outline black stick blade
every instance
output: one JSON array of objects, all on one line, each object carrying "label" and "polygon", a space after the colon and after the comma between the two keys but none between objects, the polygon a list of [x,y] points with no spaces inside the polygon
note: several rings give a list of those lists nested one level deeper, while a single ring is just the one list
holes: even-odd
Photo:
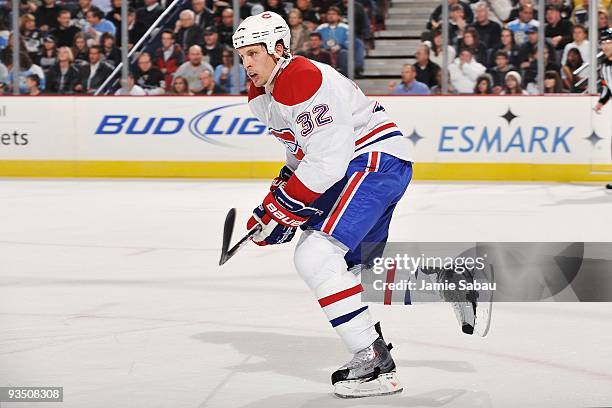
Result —
[{"label": "black stick blade", "polygon": [[228,212],[226,216],[224,227],[222,245],[221,255],[219,265],[222,265],[229,259],[228,252],[232,236],[235,223],[236,215],[236,209],[232,207]]}]

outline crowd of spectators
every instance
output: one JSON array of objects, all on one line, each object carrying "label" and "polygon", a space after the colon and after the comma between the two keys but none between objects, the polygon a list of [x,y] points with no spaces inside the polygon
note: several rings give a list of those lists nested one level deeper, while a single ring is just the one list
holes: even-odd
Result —
[{"label": "crowd of spectators", "polygon": [[[590,45],[588,39],[588,18],[589,0],[546,0],[544,16],[537,16],[537,5],[531,0],[487,0],[473,1],[449,0],[449,29],[448,48],[444,51],[441,22],[442,10],[440,5],[433,11],[415,54],[416,63],[403,66],[401,83],[390,82],[389,89],[394,94],[425,94],[441,92],[443,56],[446,52],[449,93],[471,94],[583,93],[586,89],[588,69],[577,75],[572,73],[590,58]],[[597,26],[600,34],[610,26],[612,11],[611,0],[599,0]],[[538,89],[537,82],[539,25],[544,23],[544,89]]]},{"label": "crowd of spectators", "polygon": [[[20,93],[36,95],[41,93],[54,94],[95,93],[121,61],[121,0],[22,0],[19,12],[20,53],[18,82]],[[236,75],[231,41],[234,15],[230,2],[219,0],[186,0],[177,16],[165,24],[153,47],[149,45],[143,49],[131,65],[128,88],[131,95],[196,94],[211,95],[229,93],[236,88],[245,94],[249,82],[243,69]],[[295,0],[291,1],[271,0],[240,0],[240,19],[266,11],[274,11],[286,19],[292,32],[291,45],[292,52],[329,64],[346,74],[348,67],[348,51],[347,0]],[[386,0],[358,0],[355,8],[356,30],[356,69],[359,73],[364,66],[365,49],[371,38],[371,32],[382,24]],[[128,21],[128,47],[133,47],[170,4],[170,0],[129,0]],[[13,41],[11,29],[11,1],[0,1],[0,93],[13,93]]]},{"label": "crowd of spectators", "polygon": [[[574,70],[590,59],[587,27],[589,0],[546,0],[545,16],[538,16],[535,0],[449,0],[449,47],[444,51],[441,26],[442,6],[434,8],[415,54],[416,62],[402,68],[402,82],[389,84],[394,93],[439,93],[444,55],[448,59],[449,91],[457,93],[495,93],[584,92],[586,85],[584,74],[574,75]],[[121,0],[22,0],[19,20],[20,46],[18,86],[22,94],[50,94],[94,93],[105,81],[121,60]],[[130,67],[129,92],[133,94],[224,94],[236,90],[245,94],[249,83],[242,67],[236,75],[231,44],[234,14],[231,3],[221,0],[188,0],[174,19],[164,26],[153,47],[144,48]],[[292,52],[333,66],[346,75],[348,70],[348,51],[347,0],[240,0],[240,19],[266,11],[274,11],[286,19],[291,30],[291,46]],[[384,24],[387,0],[358,0],[355,4],[355,66],[357,75],[363,70],[366,50],[371,44],[373,32]],[[170,0],[129,0],[127,46],[132,48],[169,5]],[[0,92],[13,92],[13,62],[10,1],[0,2]],[[538,26],[545,24],[545,90],[537,90]],[[598,28],[602,30],[610,25],[611,0],[598,0]]]}]

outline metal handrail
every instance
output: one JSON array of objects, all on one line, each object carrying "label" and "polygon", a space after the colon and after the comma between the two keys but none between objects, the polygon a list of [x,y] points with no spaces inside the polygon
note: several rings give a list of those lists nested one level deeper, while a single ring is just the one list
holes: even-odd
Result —
[{"label": "metal handrail", "polygon": [[[143,35],[137,43],[131,49],[128,54],[128,59],[136,53],[139,48],[145,41],[153,31],[157,29],[162,20],[180,3],[185,0],[173,0],[172,2],[162,13]],[[93,95],[99,95],[103,89],[107,86],[123,66],[123,61],[115,67],[113,71],[96,91]]]},{"label": "metal handrail", "polygon": [[[580,73],[590,66],[590,62],[586,62],[578,68],[572,73],[575,75],[576,75]],[[598,60],[603,57],[604,53],[605,52],[601,51],[596,55],[596,61],[600,61]]]}]

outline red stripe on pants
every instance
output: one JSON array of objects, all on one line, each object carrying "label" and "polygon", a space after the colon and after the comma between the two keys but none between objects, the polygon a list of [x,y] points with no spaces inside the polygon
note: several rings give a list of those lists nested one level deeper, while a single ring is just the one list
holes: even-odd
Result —
[{"label": "red stripe on pants", "polygon": [[337,206],[329,217],[326,221],[322,229],[323,232],[330,234],[333,226],[336,220],[339,216],[343,209],[347,204],[347,202],[352,193],[365,174],[364,172],[357,172],[345,191],[340,201]]}]

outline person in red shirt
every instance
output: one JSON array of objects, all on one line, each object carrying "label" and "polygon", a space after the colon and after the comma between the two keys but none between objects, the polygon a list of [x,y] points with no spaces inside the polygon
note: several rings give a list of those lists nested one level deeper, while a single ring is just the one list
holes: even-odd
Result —
[{"label": "person in red shirt", "polygon": [[161,71],[165,77],[166,90],[170,91],[172,87],[173,74],[184,61],[184,55],[180,45],[175,43],[175,37],[173,31],[168,28],[161,33],[161,40],[162,46],[156,50],[155,57],[155,64]]}]

